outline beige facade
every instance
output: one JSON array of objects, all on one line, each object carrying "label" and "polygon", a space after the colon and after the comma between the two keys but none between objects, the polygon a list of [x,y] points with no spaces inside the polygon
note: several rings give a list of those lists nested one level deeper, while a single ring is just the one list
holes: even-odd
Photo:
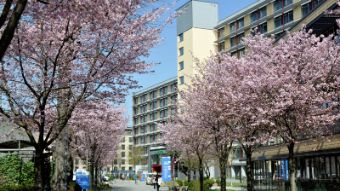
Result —
[{"label": "beige facade", "polygon": [[[241,38],[253,32],[257,32],[269,35],[273,35],[279,39],[283,32],[289,30],[312,12],[317,12],[321,6],[326,7],[335,3],[338,0],[265,0],[261,0],[219,22],[219,24],[215,27],[216,31],[216,46],[219,51],[227,51],[234,55],[239,57],[243,55],[246,48],[242,45]],[[298,28],[301,29],[302,25]]]},{"label": "beige facade", "polygon": [[[197,28],[192,28],[179,35],[183,35],[183,39],[182,42],[178,36],[178,45],[177,43],[178,51],[178,78],[179,86],[178,84],[179,91],[184,90],[186,86],[191,84],[191,79],[197,72],[197,61],[203,61],[215,53],[215,37],[214,30]],[[181,54],[181,49],[183,49],[183,54]],[[183,67],[181,66],[182,62],[184,65]],[[184,81],[181,79],[183,77]]]},{"label": "beige facade", "polygon": [[133,143],[132,128],[126,128],[125,131],[124,136],[118,146],[117,149],[115,158],[113,160],[111,165],[107,165],[108,170],[113,170],[111,171],[117,172],[121,172],[132,171],[133,169],[133,165],[129,163],[129,157],[131,154]]},{"label": "beige facade", "polygon": [[[198,68],[198,61],[202,62],[206,59],[211,56],[215,53],[215,36],[214,27],[217,23],[218,16],[217,13],[217,4],[201,1],[197,1],[193,0],[188,2],[178,9],[179,15],[177,19],[177,45],[178,55],[177,59],[178,77],[178,88],[179,92],[185,90],[187,86],[191,84],[191,80],[194,75],[197,74]],[[201,17],[203,15],[206,17]]]}]

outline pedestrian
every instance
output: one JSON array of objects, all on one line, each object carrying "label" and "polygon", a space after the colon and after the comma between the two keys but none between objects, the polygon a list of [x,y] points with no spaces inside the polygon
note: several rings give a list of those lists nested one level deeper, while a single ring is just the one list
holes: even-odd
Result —
[{"label": "pedestrian", "polygon": [[137,185],[137,174],[134,174],[135,185],[136,183]]},{"label": "pedestrian", "polygon": [[159,191],[159,189],[162,183],[162,179],[158,177],[157,182],[157,191]]},{"label": "pedestrian", "polygon": [[157,183],[158,179],[157,175],[154,175],[152,178],[152,182],[154,186],[154,189],[158,188],[157,187]]}]

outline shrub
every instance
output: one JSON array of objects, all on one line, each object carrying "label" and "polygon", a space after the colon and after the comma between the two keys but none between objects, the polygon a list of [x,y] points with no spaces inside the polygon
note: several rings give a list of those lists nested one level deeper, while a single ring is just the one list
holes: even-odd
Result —
[{"label": "shrub", "polygon": [[[199,191],[199,186],[200,188],[199,181],[197,180],[193,180],[195,181],[191,181],[188,186],[188,189],[191,191]],[[214,180],[213,180],[209,179],[211,180],[206,180],[205,179],[204,184],[203,186],[204,190],[209,190],[209,189],[212,185],[214,182]]]},{"label": "shrub", "polygon": [[8,190],[14,190],[18,188],[31,187],[28,185],[33,185],[34,181],[34,166],[32,162],[25,162],[17,155],[5,155],[7,156],[0,157],[0,176],[2,180],[1,181],[1,187],[8,187],[7,191]]},{"label": "shrub", "polygon": [[179,186],[183,186],[184,182],[185,181],[180,180],[176,180],[176,182],[178,185]]},{"label": "shrub", "polygon": [[207,185],[209,189],[211,187],[212,187],[215,182],[215,180],[211,179],[208,179],[204,180],[204,185]]},{"label": "shrub", "polygon": [[0,191],[36,191],[37,189],[32,185],[5,185],[0,187]]}]

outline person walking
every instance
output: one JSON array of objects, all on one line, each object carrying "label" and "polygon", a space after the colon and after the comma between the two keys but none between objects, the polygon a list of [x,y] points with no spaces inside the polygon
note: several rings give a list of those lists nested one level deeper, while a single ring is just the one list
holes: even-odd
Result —
[{"label": "person walking", "polygon": [[152,177],[152,182],[154,186],[154,190],[155,189],[157,188],[158,176],[156,175]]},{"label": "person walking", "polygon": [[159,189],[162,183],[162,179],[159,177],[158,176],[157,183],[157,191],[159,191]]},{"label": "person walking", "polygon": [[134,180],[136,185],[137,183],[137,178],[138,178],[136,173],[135,175],[134,173]]}]

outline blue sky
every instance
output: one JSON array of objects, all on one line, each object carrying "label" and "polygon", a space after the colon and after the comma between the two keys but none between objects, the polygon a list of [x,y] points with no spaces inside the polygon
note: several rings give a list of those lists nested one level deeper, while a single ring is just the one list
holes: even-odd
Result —
[{"label": "blue sky", "polygon": [[[167,25],[161,35],[162,40],[156,47],[151,50],[151,54],[146,60],[150,62],[157,63],[161,63],[151,68],[155,72],[141,75],[135,75],[135,79],[139,80],[139,85],[144,86],[140,89],[135,89],[131,90],[126,98],[125,106],[129,120],[129,125],[131,125],[132,117],[132,92],[136,92],[155,84],[165,80],[177,76],[177,58],[176,35],[176,21],[171,24]],[[218,3],[219,7],[219,19],[221,20],[234,13],[246,7],[252,3],[256,2],[258,0],[211,0],[211,2]],[[189,0],[178,0],[175,6],[170,11],[174,12],[176,8],[180,7]]]}]

